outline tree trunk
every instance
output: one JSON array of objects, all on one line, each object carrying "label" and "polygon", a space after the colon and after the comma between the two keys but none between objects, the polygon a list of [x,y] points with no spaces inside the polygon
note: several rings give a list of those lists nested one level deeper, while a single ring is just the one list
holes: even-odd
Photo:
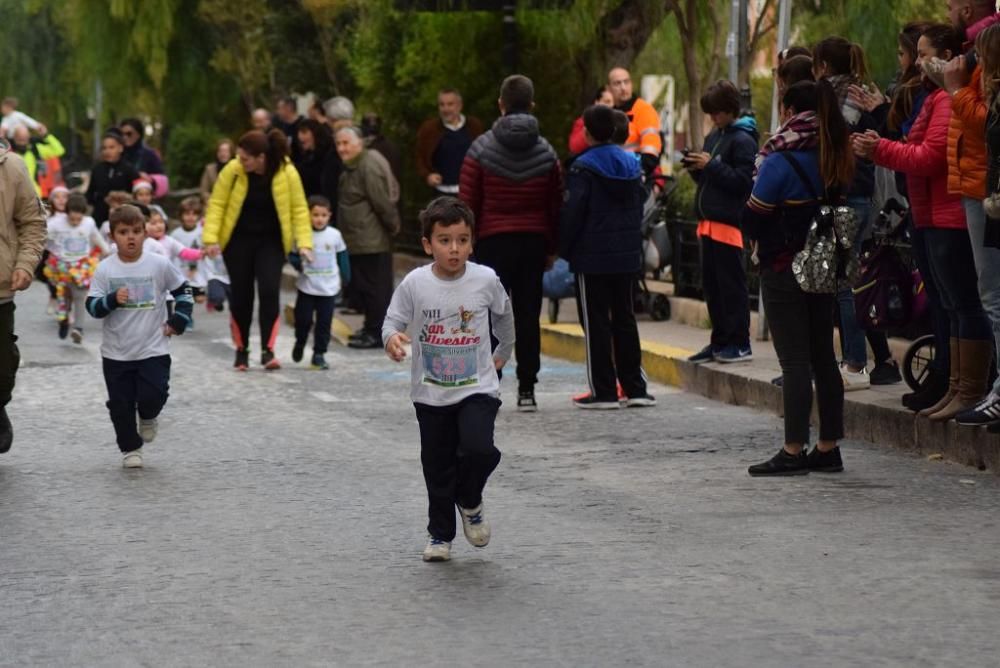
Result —
[{"label": "tree trunk", "polygon": [[659,28],[668,13],[667,3],[659,0],[621,0],[615,8],[605,14],[601,19],[593,41],[578,52],[577,65],[585,83],[581,92],[580,107],[591,104],[592,88],[605,81],[608,71],[614,67],[630,68],[643,49],[653,33]]}]

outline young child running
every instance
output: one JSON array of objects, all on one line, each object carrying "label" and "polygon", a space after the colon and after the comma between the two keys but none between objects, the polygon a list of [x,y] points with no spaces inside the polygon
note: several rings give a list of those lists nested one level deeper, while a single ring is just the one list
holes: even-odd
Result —
[{"label": "young child running", "polygon": [[147,180],[143,179],[136,179],[132,185],[132,196],[133,200],[142,204],[148,207],[153,204],[154,194],[153,184]]},{"label": "young child running", "polygon": [[[124,191],[112,191],[106,196],[105,201],[108,207],[109,215],[122,206],[130,202],[130,195]],[[111,244],[110,220],[105,220],[100,225],[100,233],[107,243]]]},{"label": "young child running", "polygon": [[[70,192],[65,186],[57,185],[50,191],[48,199],[49,215],[47,220],[52,220],[55,216],[65,217],[67,204]],[[36,269],[35,277],[45,283],[49,291],[50,296],[46,311],[47,316],[56,314],[57,303],[56,286],[50,281],[44,272],[50,252],[48,246],[44,249],[41,261]]]},{"label": "young child running", "polygon": [[313,262],[305,262],[294,252],[290,258],[292,263],[300,272],[297,283],[298,292],[295,307],[295,342],[292,353],[292,360],[297,363],[301,361],[309,333],[313,326],[313,318],[315,313],[315,326],[311,367],[323,371],[329,368],[325,358],[330,339],[331,325],[337,297],[341,290],[342,282],[350,281],[350,267],[346,245],[340,232],[329,224],[332,213],[330,201],[326,197],[314,195],[308,199],[313,235]]},{"label": "young child running", "polygon": [[[160,206],[152,204],[147,206],[149,212],[145,226],[147,239],[146,243],[147,247],[154,244],[159,246],[162,253],[173,263],[180,261],[190,262],[200,260],[203,254],[200,250],[186,247],[174,238],[166,234],[167,215]],[[173,298],[168,294],[167,299],[169,311],[173,308]],[[188,327],[193,329],[193,319],[188,323]]]},{"label": "young child running", "polygon": [[65,339],[68,333],[76,344],[82,343],[85,305],[85,299],[100,258],[109,253],[109,247],[99,233],[94,220],[86,214],[88,206],[84,195],[74,194],[67,199],[66,213],[51,217],[47,223],[47,249],[49,253],[43,272],[47,279],[55,288],[59,339]]},{"label": "young child running", "polygon": [[[201,246],[203,208],[201,198],[197,196],[190,196],[181,201],[180,206],[181,225],[170,232],[169,236],[186,248],[200,250]],[[177,257],[174,262],[186,277],[194,292],[196,304],[204,301],[206,285],[203,268],[204,257],[197,261],[189,260]]]},{"label": "young child running", "polygon": [[[514,324],[510,301],[495,272],[487,267],[469,262],[474,234],[474,217],[470,208],[455,197],[443,196],[432,201],[420,214],[423,248],[435,261],[408,274],[392,296],[382,333],[387,355],[399,363],[406,357],[407,327],[419,333],[413,349],[411,392],[420,429],[422,466],[429,499],[429,541],[423,553],[424,561],[447,561],[456,531],[456,504],[460,514],[466,539],[475,547],[486,547],[492,531],[484,516],[482,492],[501,456],[494,444],[494,425],[499,406],[499,373],[514,348]],[[499,341],[495,351],[491,352],[490,321],[493,334]]]},{"label": "young child running", "polygon": [[[101,347],[103,370],[109,397],[107,404],[125,469],[143,467],[142,445],[154,441],[158,426],[157,419],[167,400],[171,361],[168,337],[182,334],[190,323],[193,303],[190,287],[175,265],[165,257],[144,251],[145,221],[140,209],[126,204],[111,214],[110,225],[118,253],[101,262],[92,280],[86,306],[92,316],[103,319],[103,339]],[[174,314],[167,318],[166,295],[169,291],[176,301]]]}]

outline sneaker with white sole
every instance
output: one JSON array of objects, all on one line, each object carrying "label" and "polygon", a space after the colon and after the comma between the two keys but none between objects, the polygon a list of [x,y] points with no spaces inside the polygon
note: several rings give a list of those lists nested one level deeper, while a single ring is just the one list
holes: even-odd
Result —
[{"label": "sneaker with white sole", "polygon": [[518,391],[517,408],[518,412],[538,412],[538,407],[533,390]]},{"label": "sneaker with white sole", "polygon": [[83,339],[83,330],[78,327],[73,327],[70,332],[70,337],[74,344],[81,344]]},{"label": "sneaker with white sole", "polygon": [[124,453],[122,463],[123,468],[143,468],[143,463],[142,448]]},{"label": "sneaker with white sole", "polygon": [[422,557],[424,562],[442,562],[450,560],[450,553],[451,543],[446,541],[431,537],[424,549]]},{"label": "sneaker with white sole", "polygon": [[150,443],[155,440],[158,430],[158,421],[156,418],[146,419],[139,418],[139,423],[138,428],[139,434],[144,443]]},{"label": "sneaker with white sole", "polygon": [[471,546],[482,548],[489,544],[491,536],[491,528],[489,523],[485,518],[483,514],[483,504],[481,503],[478,507],[471,509],[459,508],[462,519],[464,535]]},{"label": "sneaker with white sole", "polygon": [[847,392],[870,389],[870,379],[866,369],[864,368],[857,372],[851,371],[848,365],[845,363],[841,364],[840,371],[843,382],[844,391]]},{"label": "sneaker with white sole", "polygon": [[649,407],[656,406],[656,399],[651,395],[647,394],[643,396],[629,397],[625,403],[626,407]]},{"label": "sneaker with white sole", "polygon": [[749,345],[744,347],[732,345],[725,347],[714,354],[714,361],[724,364],[742,363],[752,361],[753,357],[752,350]]},{"label": "sneaker with white sole", "polygon": [[956,421],[959,425],[968,426],[987,426],[995,424],[1000,424],[1000,395],[992,390],[981,402],[974,407],[961,413],[956,416]]}]

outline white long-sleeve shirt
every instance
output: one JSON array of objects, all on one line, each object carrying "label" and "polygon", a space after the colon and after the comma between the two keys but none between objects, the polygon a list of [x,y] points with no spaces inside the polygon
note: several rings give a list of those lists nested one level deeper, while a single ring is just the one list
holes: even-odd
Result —
[{"label": "white long-sleeve shirt", "polygon": [[[393,335],[409,330],[413,332],[411,387],[411,399],[416,403],[438,406],[453,405],[476,393],[498,397],[500,385],[493,358],[507,361],[512,353],[514,344],[514,321],[509,299],[495,272],[490,268],[469,262],[462,276],[451,281],[436,277],[430,264],[408,273],[394,293],[383,326],[383,342]],[[500,341],[495,351],[491,353],[490,322],[492,317],[492,334]]]}]

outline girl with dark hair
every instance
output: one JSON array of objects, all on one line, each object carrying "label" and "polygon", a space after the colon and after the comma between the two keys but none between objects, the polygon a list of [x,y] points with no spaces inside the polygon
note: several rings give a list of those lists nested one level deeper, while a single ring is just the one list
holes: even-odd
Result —
[{"label": "girl with dark hair", "polygon": [[[781,367],[784,414],[784,446],[771,460],[749,467],[752,476],[807,474],[811,471],[838,472],[844,469],[837,441],[843,438],[843,386],[833,347],[834,295],[807,293],[801,289],[792,271],[792,257],[804,247],[807,232],[823,199],[830,204],[843,203],[853,179],[855,163],[849,147],[849,132],[836,93],[828,81],[800,82],[789,87],[782,100],[782,126],[765,144],[757,178],[741,219],[744,232],[757,243],[764,303]],[[814,375],[820,425],[818,445],[807,455]]]},{"label": "girl with dark hair", "polygon": [[308,263],[312,261],[312,234],[307,204],[300,177],[288,158],[288,141],[281,131],[273,129],[267,134],[254,130],[243,135],[237,145],[237,158],[223,168],[212,192],[204,224],[203,239],[206,255],[212,258],[222,254],[230,277],[232,330],[236,352],[234,367],[243,372],[249,367],[249,332],[252,319],[255,281],[259,299],[259,322],[262,348],[261,363],[266,369],[275,370],[281,367],[273,352],[278,331],[280,286],[282,267],[294,243]]},{"label": "girl with dark hair", "polygon": [[[886,334],[875,330],[865,331],[858,325],[851,285],[845,285],[838,295],[841,347],[843,358],[841,370],[845,388],[849,391],[866,389],[870,384],[890,384],[900,382],[901,378],[897,365],[892,359]],[[817,44],[813,51],[813,65],[816,78],[827,80],[836,92],[841,108],[841,112],[852,133],[878,129],[878,123],[872,114],[852,98],[850,92],[853,87],[866,88],[869,78],[864,52],[861,46],[840,37],[828,37]],[[847,205],[854,210],[859,222],[854,251],[860,253],[862,241],[869,229],[875,184],[874,166],[870,163],[858,160],[855,169],[855,177],[847,193]],[[870,376],[867,371],[867,353],[866,338],[872,347],[876,363]]]},{"label": "girl with dark hair", "polygon": [[[568,148],[571,155],[574,156],[578,155],[584,151],[589,147],[584,134],[584,122],[582,113],[574,122],[568,141]],[[610,107],[614,106],[614,99],[611,92],[606,86],[601,86],[594,94],[590,104],[599,104]]]},{"label": "girl with dark hair", "polygon": [[[948,132],[952,114],[952,101],[947,92],[939,87],[925,73],[924,81],[930,92],[905,142],[887,140],[872,131],[853,137],[854,152],[858,156],[906,175],[912,216],[929,263],[930,276],[924,276],[925,282],[932,282],[939,293],[942,307],[949,317],[949,339],[944,341],[942,332],[937,332],[937,351],[948,350],[950,372],[947,392],[937,403],[919,412],[935,421],[949,420],[977,403],[985,393],[992,351],[992,332],[979,298],[975,265],[961,195],[949,192],[947,154]],[[961,50],[962,38],[948,24],[930,26],[918,40],[918,66],[922,69],[932,58],[947,62]]]},{"label": "girl with dark hair", "polygon": [[307,197],[324,194],[323,181],[323,174],[331,154],[337,156],[333,148],[333,139],[332,134],[328,126],[311,119],[304,119],[299,123],[297,134],[299,153],[295,165],[300,175],[305,193]]}]

